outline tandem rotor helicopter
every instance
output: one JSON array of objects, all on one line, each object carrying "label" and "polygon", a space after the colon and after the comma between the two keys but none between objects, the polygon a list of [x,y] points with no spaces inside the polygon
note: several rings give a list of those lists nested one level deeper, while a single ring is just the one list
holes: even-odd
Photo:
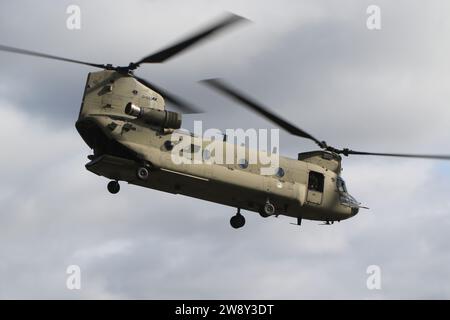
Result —
[{"label": "tandem rotor helicopter", "polygon": [[[88,74],[78,119],[74,125],[85,142],[94,152],[87,157],[90,161],[85,165],[87,170],[111,180],[107,186],[108,191],[116,195],[120,189],[119,181],[174,194],[180,194],[237,208],[237,213],[229,219],[232,228],[241,228],[246,223],[240,209],[258,212],[263,218],[282,215],[297,218],[297,224],[301,225],[302,219],[321,221],[328,225],[355,216],[362,207],[348,192],[346,185],[341,176],[341,155],[367,155],[450,160],[450,155],[426,155],[366,152],[334,148],[278,116],[271,111],[219,79],[203,80],[204,84],[231,98],[274,123],[293,135],[311,140],[319,146],[319,150],[299,153],[297,159],[279,157],[279,168],[271,175],[260,175],[261,164],[251,164],[235,159],[235,165],[213,163],[189,164],[178,165],[172,161],[171,154],[175,144],[172,137],[176,132],[179,141],[192,138],[191,134],[181,131],[181,113],[165,110],[165,99],[185,113],[196,113],[198,109],[162,88],[135,75],[134,71],[144,63],[162,63],[205,39],[247,19],[230,13],[196,33],[164,49],[126,66],[114,66],[110,64],[97,64],[1,45],[0,50],[15,53],[91,66],[102,70]],[[190,157],[202,147],[191,144],[189,150],[184,150],[185,155]],[[225,150],[229,142],[223,141],[222,145]],[[245,155],[252,151],[245,146]],[[234,144],[233,149],[241,147]]]}]

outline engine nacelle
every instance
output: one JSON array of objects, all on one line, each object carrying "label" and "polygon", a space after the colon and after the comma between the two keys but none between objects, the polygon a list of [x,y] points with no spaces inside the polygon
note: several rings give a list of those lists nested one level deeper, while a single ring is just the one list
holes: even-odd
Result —
[{"label": "engine nacelle", "polygon": [[131,103],[128,103],[125,108],[125,113],[128,115],[133,116],[143,121],[147,124],[169,129],[179,129],[181,126],[182,118],[181,114],[174,112],[164,110],[160,110],[151,108],[147,108],[139,107]]}]

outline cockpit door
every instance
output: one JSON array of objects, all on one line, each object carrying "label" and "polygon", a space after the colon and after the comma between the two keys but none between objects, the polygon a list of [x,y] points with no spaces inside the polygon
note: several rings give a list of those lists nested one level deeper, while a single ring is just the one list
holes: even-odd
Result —
[{"label": "cockpit door", "polygon": [[322,202],[324,187],[324,175],[321,173],[313,171],[310,171],[309,174],[308,183],[307,202],[315,204],[320,205]]}]

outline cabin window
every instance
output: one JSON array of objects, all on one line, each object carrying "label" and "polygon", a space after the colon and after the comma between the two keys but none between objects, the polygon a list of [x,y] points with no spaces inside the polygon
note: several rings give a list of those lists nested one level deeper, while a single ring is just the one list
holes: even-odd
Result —
[{"label": "cabin window", "polygon": [[211,154],[210,150],[206,149],[204,149],[203,152],[203,160],[207,161],[208,160],[211,158]]},{"label": "cabin window", "polygon": [[313,171],[309,171],[308,190],[320,192],[322,193],[324,189],[324,175],[321,173]]},{"label": "cabin window", "polygon": [[240,159],[239,162],[239,167],[242,169],[246,169],[248,166],[248,161],[245,159]]},{"label": "cabin window", "polygon": [[192,159],[194,153],[196,153],[200,151],[201,150],[201,146],[193,144],[189,145],[191,146],[186,146],[185,148],[180,150],[179,153],[180,157],[184,157],[187,159]]},{"label": "cabin window", "polygon": [[276,175],[277,176],[280,178],[282,178],[285,174],[285,172],[283,168],[279,167],[277,170]]},{"label": "cabin window", "polygon": [[191,153],[196,153],[200,151],[201,147],[199,145],[191,144],[190,149],[191,149]]},{"label": "cabin window", "polygon": [[171,140],[167,140],[164,142],[164,146],[167,151],[171,151],[173,149],[174,145],[172,141]]}]

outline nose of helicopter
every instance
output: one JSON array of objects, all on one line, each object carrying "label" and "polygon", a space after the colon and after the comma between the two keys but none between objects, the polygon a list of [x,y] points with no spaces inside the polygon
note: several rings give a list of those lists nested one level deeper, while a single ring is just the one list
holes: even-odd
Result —
[{"label": "nose of helicopter", "polygon": [[349,207],[351,216],[355,216],[359,211],[361,203],[354,198],[354,197],[347,193],[343,193],[342,195],[341,193],[341,203],[345,206]]},{"label": "nose of helicopter", "polygon": [[351,215],[354,216],[359,212],[359,207],[352,207],[351,210]]}]

